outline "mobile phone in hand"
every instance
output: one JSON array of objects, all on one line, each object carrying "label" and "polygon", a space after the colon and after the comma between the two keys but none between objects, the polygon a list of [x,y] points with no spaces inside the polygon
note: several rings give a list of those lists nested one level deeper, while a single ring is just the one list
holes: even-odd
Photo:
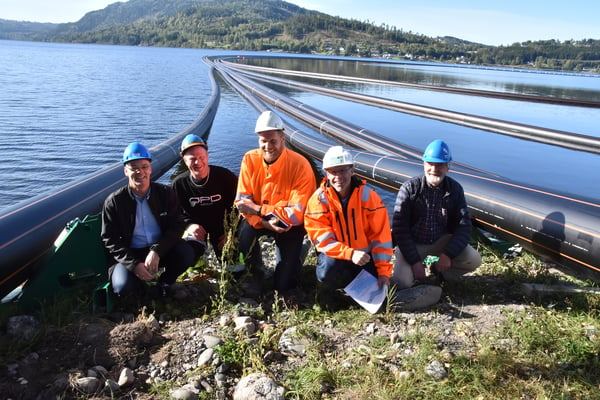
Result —
[{"label": "mobile phone in hand", "polygon": [[268,213],[262,217],[266,220],[270,220],[275,219],[277,220],[276,225],[277,226],[284,229],[289,227],[289,224],[279,218],[279,217],[272,213]]}]

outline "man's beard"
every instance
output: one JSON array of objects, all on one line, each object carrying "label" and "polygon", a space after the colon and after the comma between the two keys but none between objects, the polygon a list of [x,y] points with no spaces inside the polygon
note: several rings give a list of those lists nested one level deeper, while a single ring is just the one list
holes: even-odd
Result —
[{"label": "man's beard", "polygon": [[427,182],[430,186],[437,187],[443,181],[444,177],[442,176],[426,175],[426,178]]}]

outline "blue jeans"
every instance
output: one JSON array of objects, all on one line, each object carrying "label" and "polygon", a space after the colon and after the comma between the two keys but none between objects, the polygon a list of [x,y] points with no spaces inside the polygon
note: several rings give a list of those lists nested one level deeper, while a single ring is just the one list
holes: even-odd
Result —
[{"label": "blue jeans", "polygon": [[267,236],[274,237],[277,251],[277,263],[274,275],[274,289],[280,292],[284,292],[297,286],[302,264],[301,257],[303,240],[305,233],[304,226],[293,226],[289,231],[279,234],[267,229],[257,229],[249,224],[244,218],[240,223],[239,232],[239,249],[245,258],[245,264],[250,267],[251,274],[260,275],[263,266],[262,255],[259,242],[260,236]]},{"label": "blue jeans", "polygon": [[376,269],[372,261],[361,267],[348,260],[335,259],[327,256],[323,253],[319,253],[316,268],[316,276],[318,281],[332,288],[337,289],[343,288],[349,284],[361,271],[363,269],[372,274],[373,276],[378,277]]},{"label": "blue jeans", "polygon": [[[188,268],[194,264],[194,250],[184,240],[180,240],[169,252],[160,259],[160,267],[165,268],[165,272],[159,277],[158,282],[169,284],[174,283],[181,274]],[[138,279],[132,271],[127,270],[123,264],[117,263],[114,267],[111,276],[111,282],[115,293],[121,296],[141,290],[142,286],[142,281]],[[140,259],[144,259],[150,249],[144,248],[142,249],[133,249],[137,254]]]}]

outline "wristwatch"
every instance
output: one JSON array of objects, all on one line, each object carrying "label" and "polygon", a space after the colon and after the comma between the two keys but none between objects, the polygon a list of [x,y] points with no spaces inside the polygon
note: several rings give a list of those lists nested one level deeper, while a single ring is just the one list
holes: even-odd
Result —
[{"label": "wristwatch", "polygon": [[159,245],[160,244],[155,244],[151,245],[149,249],[150,251],[154,251],[158,253]]}]

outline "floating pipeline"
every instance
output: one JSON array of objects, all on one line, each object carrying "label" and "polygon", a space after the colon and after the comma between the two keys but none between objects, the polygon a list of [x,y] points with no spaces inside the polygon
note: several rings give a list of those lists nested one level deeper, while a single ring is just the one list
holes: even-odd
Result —
[{"label": "floating pipeline", "polygon": [[[578,99],[515,93],[456,87],[409,83],[396,81],[367,78],[352,76],[344,76],[321,73],[287,70],[239,63],[240,57],[220,57],[220,61],[231,63],[235,61],[235,67],[250,70],[258,71],[270,74],[304,77],[313,79],[348,82],[400,87],[405,88],[449,93],[492,98],[497,98],[505,100],[521,101],[569,106],[593,108],[600,108],[600,101]],[[561,75],[583,76],[599,78],[598,74],[564,73],[541,71],[518,70],[518,72]],[[371,60],[367,61],[361,59],[361,63],[377,63],[410,64],[396,62]],[[475,69],[501,70],[515,72],[515,69],[504,69],[496,67],[484,68],[470,68]],[[269,58],[264,56],[245,56],[243,60]],[[344,62],[352,62],[352,60],[343,59]],[[443,64],[435,64],[436,67],[444,66]],[[445,66],[451,69],[457,66]],[[283,57],[272,57],[279,60]],[[311,56],[311,60],[319,59]]]},{"label": "floating pipeline", "polygon": [[[600,281],[600,207],[596,199],[578,197],[519,182],[453,163],[450,175],[456,178],[463,186],[474,224],[507,241],[519,244],[534,253],[547,258],[561,265],[574,275]],[[413,176],[422,175],[422,163],[418,157],[405,154],[399,155],[383,155],[379,153],[349,149],[353,157],[357,175],[386,190],[396,192],[402,183]],[[304,118],[311,120],[308,125],[314,125],[314,113],[307,111],[306,106],[295,109],[285,102],[283,95],[274,96],[274,92],[259,85],[244,86],[249,83],[227,69],[216,68],[231,86],[247,99],[260,98],[250,101],[260,111],[264,111],[266,102],[305,124]],[[287,140],[290,144],[308,157],[321,160],[331,143],[301,132],[285,119]],[[362,143],[368,148],[368,140],[355,140],[356,130],[344,130],[345,121],[338,120],[334,138],[343,143]],[[327,122],[333,118],[327,114]],[[381,145],[376,145],[377,152]]]},{"label": "floating pipeline", "polygon": [[[55,240],[70,221],[100,212],[104,199],[112,192],[127,183],[121,162],[114,165],[58,188],[52,192],[37,196],[0,211],[0,299],[4,297],[30,277],[43,261],[45,256],[53,250]],[[186,134],[193,133],[207,139],[218,107],[220,95],[213,73],[209,71],[212,88],[212,92],[207,104],[198,117],[189,127],[162,143],[150,149],[153,156],[153,181],[170,170],[180,159],[179,148],[181,141]],[[72,260],[76,269],[85,264],[85,260]]]},{"label": "floating pipeline", "polygon": [[[418,116],[492,132],[518,138],[596,154],[600,154],[600,138],[571,132],[550,129],[508,121],[452,111],[368,95],[354,93],[271,76],[250,72],[254,70],[273,72],[273,68],[265,68],[227,62],[227,66],[248,76],[274,84],[306,90],[342,99]],[[332,79],[352,82],[355,81],[371,83],[387,82],[387,84],[395,84],[388,81],[377,81],[366,79],[350,77],[343,77],[320,74],[286,71],[290,74],[301,76],[309,74],[313,77],[321,76],[325,79]],[[477,94],[475,89],[462,89],[463,94]],[[561,98],[546,98],[548,103],[560,103]],[[533,101],[529,95],[522,95],[520,100]],[[505,93],[494,92],[499,97],[504,97]],[[593,102],[599,108],[600,102]],[[275,70],[278,74],[280,70]]]},{"label": "floating pipeline", "polygon": [[[332,115],[290,98],[274,90],[267,88],[229,70],[222,71],[219,67],[220,72],[230,71],[227,73],[229,85],[239,81],[250,91],[284,112],[292,113],[304,123],[314,128],[322,134],[344,144],[364,149],[384,155],[392,155],[406,159],[420,160],[422,150],[393,140],[387,137],[349,122],[340,119]],[[454,161],[453,165],[493,177],[497,175]],[[352,135],[347,135],[347,132],[352,132]]]}]

